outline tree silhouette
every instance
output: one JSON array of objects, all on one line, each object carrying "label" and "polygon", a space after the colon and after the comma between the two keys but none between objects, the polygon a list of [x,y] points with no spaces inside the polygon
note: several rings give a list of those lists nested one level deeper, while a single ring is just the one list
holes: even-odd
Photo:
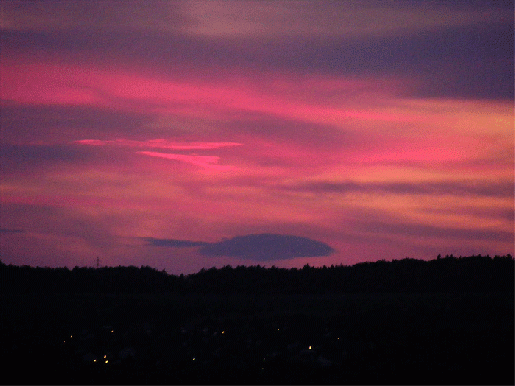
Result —
[{"label": "tree silhouette", "polygon": [[357,263],[353,266],[342,265],[316,268],[306,264],[300,269],[240,265],[235,268],[227,265],[219,269],[214,267],[207,269],[203,268],[195,274],[174,276],[147,266],[105,267],[97,269],[76,267],[71,270],[67,268],[41,268],[37,267],[6,265],[0,261],[0,288],[3,293],[28,293],[32,292],[49,293],[69,292],[74,293],[162,293],[166,292],[187,293],[213,293],[217,294],[240,293],[321,293],[392,292],[457,292],[478,291],[487,292],[498,291],[513,292],[514,260],[510,255],[490,257],[481,255],[457,258],[452,255],[448,255],[444,258],[428,261],[407,258],[400,260]]}]

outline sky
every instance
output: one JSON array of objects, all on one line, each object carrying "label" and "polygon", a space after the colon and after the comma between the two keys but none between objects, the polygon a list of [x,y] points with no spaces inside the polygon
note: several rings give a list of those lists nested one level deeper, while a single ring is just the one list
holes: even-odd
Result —
[{"label": "sky", "polygon": [[102,266],[147,265],[174,275],[196,273],[202,268],[244,265],[300,267],[410,258],[429,260],[439,255],[514,254],[514,14],[512,1],[89,1],[4,1],[0,2],[0,260],[6,264],[52,267],[96,266],[97,256]]}]

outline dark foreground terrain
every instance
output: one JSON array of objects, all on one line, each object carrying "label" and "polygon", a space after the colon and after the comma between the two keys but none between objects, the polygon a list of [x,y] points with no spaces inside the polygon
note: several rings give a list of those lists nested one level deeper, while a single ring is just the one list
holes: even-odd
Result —
[{"label": "dark foreground terrain", "polygon": [[[109,293],[91,291],[59,292],[40,286],[39,290],[9,291],[5,283],[22,280],[20,267],[2,266],[3,289],[0,298],[1,323],[0,331],[3,378],[19,384],[348,384],[514,384],[514,290],[498,289],[499,280],[513,279],[513,262],[511,258],[502,261],[510,271],[496,276],[483,267],[496,283],[475,290],[419,291],[321,291],[317,293],[281,293],[277,291],[250,291],[239,293],[222,290],[222,282],[218,284],[219,291],[191,291],[144,292],[116,291]],[[36,269],[25,267],[26,278],[35,273]],[[236,273],[235,269],[226,269],[225,275]],[[61,273],[65,282],[71,271]]]}]

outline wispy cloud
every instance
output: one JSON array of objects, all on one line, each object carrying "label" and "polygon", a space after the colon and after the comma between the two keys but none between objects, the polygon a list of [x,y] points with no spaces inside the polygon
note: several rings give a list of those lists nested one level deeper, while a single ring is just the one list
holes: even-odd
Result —
[{"label": "wispy cloud", "polygon": [[411,182],[364,182],[366,183],[352,181],[338,182],[328,182],[320,181],[316,182],[306,183],[290,187],[285,187],[285,189],[317,193],[338,193],[343,194],[357,192],[367,193],[386,194],[417,195],[442,195],[465,196],[480,196],[510,198],[514,196],[513,184],[509,182],[493,182],[491,183],[483,181],[441,181],[435,182],[431,181]]},{"label": "wispy cloud", "polygon": [[365,232],[376,234],[383,236],[396,235],[409,235],[413,238],[453,239],[470,241],[479,240],[483,241],[488,240],[495,240],[496,242],[513,243],[514,237],[513,232],[493,229],[461,228],[452,228],[443,226],[407,223],[377,222],[372,223],[368,222],[362,222],[356,221],[355,226]]},{"label": "wispy cloud", "polygon": [[12,229],[4,228],[0,228],[0,233],[21,233],[25,232],[24,230],[20,229]]},{"label": "wispy cloud", "polygon": [[163,139],[155,139],[144,141],[139,141],[124,139],[110,140],[82,139],[74,142],[81,145],[100,146],[113,145],[123,147],[152,148],[182,150],[198,150],[215,149],[224,147],[241,146],[241,143],[233,142],[176,142]]},{"label": "wispy cloud", "polygon": [[[109,140],[83,139],[74,142],[80,145],[95,146],[115,146],[125,148],[139,148],[158,149],[181,150],[209,150],[227,147],[241,146],[241,143],[233,142],[176,142],[163,139],[156,139],[144,141],[138,141],[125,139]],[[219,165],[220,157],[215,155],[182,154],[174,153],[167,153],[151,151],[137,151],[136,153],[142,155],[178,161],[186,163],[210,170],[223,171],[234,170],[236,167],[229,165]]]},{"label": "wispy cloud", "polygon": [[185,240],[165,239],[161,239],[150,237],[144,237],[143,240],[147,241],[149,245],[161,247],[173,247],[180,248],[193,247],[204,246],[208,244],[208,243],[196,241]]},{"label": "wispy cloud", "polygon": [[[11,1],[3,7],[1,25],[5,30],[38,31],[46,30],[59,31],[82,30],[89,26],[106,32],[133,31],[144,33],[154,32],[225,38],[259,38],[287,36],[311,36],[322,37],[345,36],[349,39],[377,36],[407,34],[455,26],[468,26],[496,22],[505,15],[498,7],[485,12],[474,4],[451,7],[446,4],[426,4],[401,1],[386,4],[380,1],[325,2],[323,7],[310,1],[214,1],[150,1],[132,0],[118,3],[116,9],[104,1],[94,0],[85,4],[80,1],[70,1],[65,8],[53,2],[43,5],[30,2],[22,7],[12,6],[20,1]],[[154,12],[149,12],[149,6]]]},{"label": "wispy cloud", "polygon": [[227,171],[235,169],[235,167],[230,165],[220,165],[218,164],[220,157],[218,156],[211,156],[189,155],[170,153],[165,153],[146,151],[139,151],[136,153],[143,155],[179,161],[207,169],[219,171]]}]

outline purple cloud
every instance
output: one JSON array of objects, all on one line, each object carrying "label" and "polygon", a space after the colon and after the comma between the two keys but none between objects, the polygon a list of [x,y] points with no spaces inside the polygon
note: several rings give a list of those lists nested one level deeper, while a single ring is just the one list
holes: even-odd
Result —
[{"label": "purple cloud", "polygon": [[288,235],[270,234],[249,234],[251,235],[240,236],[214,243],[209,243],[196,241],[167,239],[158,239],[150,237],[143,238],[150,245],[154,246],[184,248],[185,247],[201,247],[199,251],[202,255],[209,256],[218,256],[235,257],[249,260],[260,261],[283,260],[299,257],[310,257],[327,256],[335,251],[327,244],[304,237]]}]

